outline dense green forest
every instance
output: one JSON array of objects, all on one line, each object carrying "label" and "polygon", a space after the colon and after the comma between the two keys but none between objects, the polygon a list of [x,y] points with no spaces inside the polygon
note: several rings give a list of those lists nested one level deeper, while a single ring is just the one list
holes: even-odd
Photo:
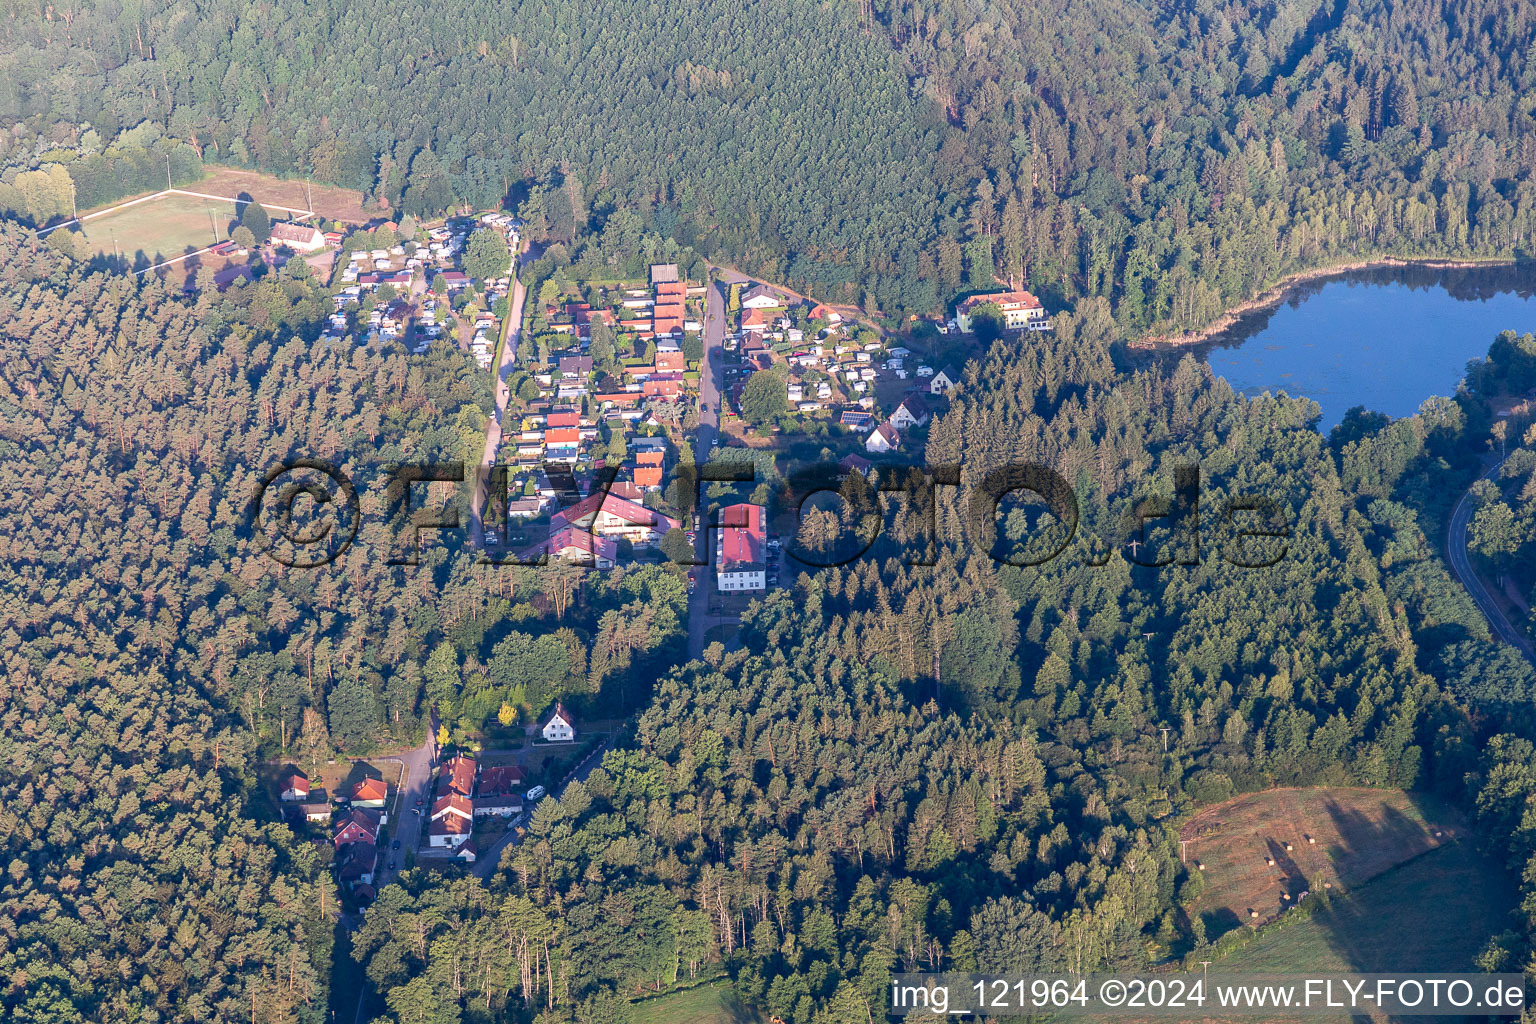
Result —
[{"label": "dense green forest", "polygon": [[[682,582],[659,564],[605,574],[487,566],[451,539],[427,545],[417,569],[383,565],[392,527],[373,504],[360,542],[325,572],[286,572],[263,556],[245,521],[244,500],[260,471],[295,452],[335,459],[361,477],[379,460],[448,458],[474,447],[489,401],[485,379],[452,351],[417,357],[315,341],[324,294],[303,274],[189,296],[78,264],[5,228],[5,471],[29,502],[9,519],[7,757],[6,1009],[16,1018],[114,1020],[152,1009],[176,1018],[300,1021],[324,1014],[331,921],[325,849],[300,845],[248,795],[260,756],[302,759],[417,737],[428,701],[472,724],[506,704],[518,715],[562,694],[607,710],[639,709],[631,734],[588,780],[537,810],[529,835],[488,883],[415,871],[384,891],[349,945],[392,1020],[625,1020],[629,998],[725,969],[743,997],[793,1023],[867,1021],[891,971],[907,967],[1131,967],[1202,952],[1212,939],[1178,910],[1198,893],[1164,827],[1186,809],[1271,784],[1430,786],[1475,806],[1487,840],[1518,871],[1530,858],[1522,811],[1536,796],[1523,753],[1534,680],[1529,666],[1505,657],[1429,542],[1428,497],[1465,484],[1489,434],[1477,396],[1428,400],[1417,417],[1389,423],[1359,418],[1325,438],[1309,400],[1239,397],[1195,360],[1117,368],[1109,303],[1089,298],[1050,334],[999,338],[928,433],[929,460],[961,464],[963,488],[892,499],[885,548],[846,566],[807,572],[745,616],[742,648],[681,665]],[[1283,558],[1267,569],[1239,569],[1213,513],[1196,561],[1177,525],[1148,539],[1186,564],[1141,569],[1123,559],[1123,513],[1135,501],[1170,495],[1175,465],[1200,464],[1203,509],[1259,492],[1276,501],[1290,530]],[[1082,523],[1061,557],[1033,569],[998,564],[1054,526],[1036,508],[1012,501],[995,531],[966,508],[988,470],[1018,460],[1052,465],[1077,490]],[[1525,964],[1533,901],[1508,921],[1502,956]],[[1489,377],[1524,374],[1525,341],[1498,341]],[[931,545],[936,566],[904,564]]]},{"label": "dense green forest", "polygon": [[1510,256],[1529,251],[1536,220],[1530,62],[1536,31],[1529,9],[1511,0],[1240,3],[963,4],[955,0],[810,4],[784,0],[671,7],[602,3],[571,7],[545,0],[483,8],[459,4],[322,7],[283,0],[256,9],[219,0],[191,5],[104,2],[68,8],[10,2],[0,32],[0,182],[85,161],[119,133],[149,121],[202,158],[358,187],[391,213],[436,213],[454,202],[522,204],[537,237],[570,246],[623,212],[716,260],[891,315],[937,311],[962,289],[1026,283],[1055,304],[1106,296],[1122,331],[1158,333],[1198,326],[1292,270],[1377,255]]}]

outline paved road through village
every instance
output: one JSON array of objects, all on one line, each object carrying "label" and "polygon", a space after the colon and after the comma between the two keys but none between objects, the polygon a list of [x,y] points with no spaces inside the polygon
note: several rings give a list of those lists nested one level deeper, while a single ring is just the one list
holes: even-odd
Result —
[{"label": "paved road through village", "polygon": [[[1470,488],[1458,502],[1453,511],[1448,531],[1447,550],[1453,572],[1466,588],[1487,619],[1496,636],[1520,650],[1527,658],[1536,661],[1536,652],[1530,643],[1509,620],[1482,580],[1474,570],[1468,555],[1468,537],[1470,521],[1476,505]],[[1478,479],[1495,479],[1503,463],[1501,460]]]},{"label": "paved road through village", "polygon": [[496,370],[495,407],[492,418],[488,424],[485,446],[480,464],[475,473],[475,486],[471,509],[471,534],[474,546],[484,548],[483,513],[489,473],[500,447],[503,429],[502,419],[505,414],[509,397],[508,380],[515,366],[526,289],[522,281],[516,276],[514,266],[514,278],[507,321],[504,326],[505,338]]}]

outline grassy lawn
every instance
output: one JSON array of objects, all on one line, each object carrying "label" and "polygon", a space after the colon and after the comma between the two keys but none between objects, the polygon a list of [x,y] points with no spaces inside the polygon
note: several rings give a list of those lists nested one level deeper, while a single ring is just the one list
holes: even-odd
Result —
[{"label": "grassy lawn", "polygon": [[631,1004],[630,1013],[632,1024],[763,1024],[765,1019],[752,1010],[737,1003],[730,991],[728,983],[723,980]]},{"label": "grassy lawn", "polygon": [[1197,907],[1211,939],[1242,925],[1257,924],[1292,906],[1301,892],[1321,890],[1329,883],[1335,893],[1349,891],[1403,863],[1466,835],[1466,824],[1454,809],[1428,795],[1392,790],[1345,788],[1276,789],[1243,797],[1206,809],[1183,826],[1179,838],[1188,841],[1188,863],[1203,867],[1205,891]]},{"label": "grassy lawn", "polygon": [[1474,850],[1470,838],[1427,853],[1380,876],[1343,897],[1333,899],[1330,910],[1316,913],[1310,921],[1265,934],[1219,962],[1223,971],[1288,973],[1310,971],[1415,972],[1468,970],[1490,936],[1506,928],[1508,911],[1516,905],[1514,890],[1506,874]]},{"label": "grassy lawn", "polygon": [[180,195],[171,195],[86,221],[80,226],[86,243],[93,252],[113,254],[115,244],[118,253],[133,262],[156,262],[207,246],[226,238],[237,220],[235,204]]}]

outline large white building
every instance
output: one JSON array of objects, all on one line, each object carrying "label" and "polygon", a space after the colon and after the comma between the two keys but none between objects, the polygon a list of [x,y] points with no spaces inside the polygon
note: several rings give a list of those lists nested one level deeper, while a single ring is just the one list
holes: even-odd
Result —
[{"label": "large white building", "polygon": [[980,306],[987,304],[996,304],[1001,311],[1004,328],[1010,330],[1029,329],[1043,329],[1049,323],[1046,312],[1038,299],[1026,290],[974,295],[963,301],[957,309],[956,324],[962,332],[970,333],[973,329],[971,314]]}]

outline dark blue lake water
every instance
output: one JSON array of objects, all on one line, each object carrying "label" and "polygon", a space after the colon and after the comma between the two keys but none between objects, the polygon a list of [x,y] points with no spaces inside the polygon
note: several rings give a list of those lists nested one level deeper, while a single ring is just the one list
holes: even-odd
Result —
[{"label": "dark blue lake water", "polygon": [[1281,391],[1314,399],[1323,408],[1320,428],[1325,432],[1340,422],[1347,409],[1359,404],[1395,418],[1414,414],[1426,397],[1453,394],[1469,360],[1483,356],[1500,331],[1536,332],[1536,265],[1455,270],[1396,268],[1356,272],[1302,286],[1278,307],[1250,314],[1203,350],[1214,372],[1247,395]]}]

